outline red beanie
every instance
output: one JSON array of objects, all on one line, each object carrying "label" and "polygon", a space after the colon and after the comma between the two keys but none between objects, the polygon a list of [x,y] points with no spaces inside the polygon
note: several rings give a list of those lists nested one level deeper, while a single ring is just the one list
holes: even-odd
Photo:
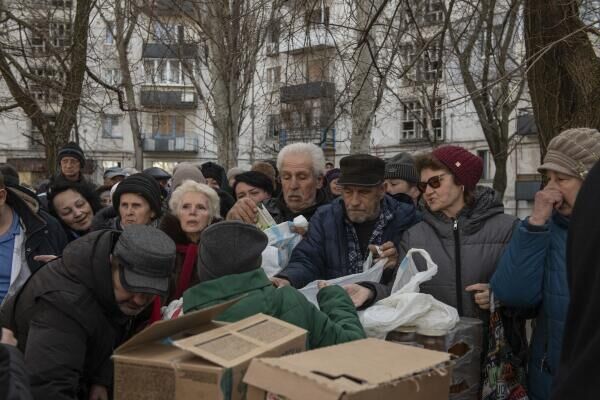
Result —
[{"label": "red beanie", "polygon": [[483,170],[483,163],[481,158],[471,153],[467,150],[461,147],[455,146],[444,146],[434,150],[432,153],[433,156],[448,168],[458,181],[457,183],[464,185],[468,189],[474,189],[481,178]]}]

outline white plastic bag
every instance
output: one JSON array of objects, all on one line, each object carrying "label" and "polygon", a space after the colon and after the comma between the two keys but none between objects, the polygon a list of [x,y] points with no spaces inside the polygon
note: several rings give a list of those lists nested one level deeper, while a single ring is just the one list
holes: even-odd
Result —
[{"label": "white plastic bag", "polygon": [[290,230],[295,225],[289,221],[271,227],[263,231],[268,237],[268,246],[262,254],[262,267],[270,278],[279,272],[288,265],[292,251],[302,239],[301,235]]},{"label": "white plastic bag", "polygon": [[[372,282],[378,282],[380,281],[387,258],[382,259],[369,268],[367,265],[372,263],[372,256],[365,261],[363,265],[363,272],[337,278],[326,281],[329,285],[339,285],[341,286],[353,283],[363,282],[367,281]],[[309,301],[318,307],[317,296],[318,290],[318,281],[314,281],[299,290]]]},{"label": "white plastic bag", "polygon": [[[400,265],[396,276],[391,295],[358,314],[367,336],[385,338],[386,334],[400,326],[407,325],[416,326],[417,330],[450,330],[458,323],[459,317],[456,309],[437,300],[432,295],[418,293],[420,284],[431,279],[437,272],[438,268],[426,251],[421,249],[411,249],[407,253],[405,258]],[[412,256],[418,253],[423,257],[427,264],[427,270],[418,272]]]}]

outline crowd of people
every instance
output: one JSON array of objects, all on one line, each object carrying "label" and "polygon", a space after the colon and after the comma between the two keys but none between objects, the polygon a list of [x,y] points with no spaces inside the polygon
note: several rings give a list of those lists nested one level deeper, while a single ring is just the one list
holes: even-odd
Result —
[{"label": "crowd of people", "polygon": [[[0,165],[0,399],[111,399],[113,349],[154,322],[215,305],[246,295],[216,318],[229,323],[262,312],[308,330],[308,348],[316,348],[365,338],[357,312],[389,296],[403,256],[414,247],[426,250],[438,266],[438,274],[421,286],[421,291],[457,309],[459,315],[489,322],[491,301],[516,315],[518,340],[525,341],[525,319],[535,320],[530,347],[515,352],[523,364],[528,362],[526,387],[530,399],[587,397],[576,384],[595,369],[589,345],[595,345],[594,286],[597,246],[584,227],[593,223],[598,199],[598,167],[589,173],[600,158],[600,132],[586,127],[564,131],[551,141],[539,171],[548,181],[536,194],[531,215],[522,220],[505,213],[502,201],[493,189],[479,184],[483,172],[483,160],[460,146],[447,145],[419,154],[402,153],[386,160],[368,154],[353,154],[340,159],[338,169],[315,144],[292,143],[279,151],[276,162],[255,162],[249,170],[233,167],[228,172],[215,162],[178,164],[172,174],[156,166],[139,172],[132,168],[107,168],[100,186],[84,177],[85,154],[75,142],[66,144],[58,153],[58,172],[34,192],[20,182],[19,173],[9,164]],[[262,267],[269,238],[256,224],[265,209],[277,225],[304,216],[309,226],[291,226],[302,237],[285,266],[270,278]],[[375,260],[386,258],[382,280],[331,286],[324,281],[361,272],[370,254]],[[299,290],[311,282],[319,281],[318,307],[309,302]],[[570,218],[580,209],[594,218]],[[415,258],[419,270],[426,268],[424,259]],[[577,220],[572,237],[567,234]]]}]

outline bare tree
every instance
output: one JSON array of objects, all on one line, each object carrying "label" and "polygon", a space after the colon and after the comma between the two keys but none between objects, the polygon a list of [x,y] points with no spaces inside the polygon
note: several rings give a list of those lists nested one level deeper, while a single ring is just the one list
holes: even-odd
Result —
[{"label": "bare tree", "polygon": [[94,4],[92,0],[76,1],[75,10],[71,10],[71,1],[57,1],[52,3],[43,1],[31,0],[27,2],[0,2],[0,13],[3,18],[4,34],[0,40],[0,71],[14,100],[8,107],[16,106],[30,119],[34,127],[40,132],[45,146],[46,160],[48,172],[52,173],[56,167],[56,157],[58,149],[68,141],[76,121],[86,69],[86,60],[88,44],[89,17]]}]

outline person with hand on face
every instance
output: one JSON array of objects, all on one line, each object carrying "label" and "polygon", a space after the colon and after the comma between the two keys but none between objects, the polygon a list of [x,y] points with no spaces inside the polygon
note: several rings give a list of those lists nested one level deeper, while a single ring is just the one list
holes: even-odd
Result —
[{"label": "person with hand on face", "polygon": [[[277,164],[280,175],[282,187],[282,196],[269,199],[262,203],[277,223],[292,221],[295,217],[302,215],[309,221],[319,206],[327,203],[326,194],[321,189],[325,163],[322,149],[312,143],[295,143],[286,146],[278,153]],[[239,220],[254,225],[257,221],[258,208],[256,203],[249,198],[243,198],[238,200],[227,215],[227,220]]]},{"label": "person with hand on face", "polygon": [[532,215],[520,222],[505,253],[502,257],[491,281],[491,287],[497,299],[503,304],[537,310],[535,329],[532,336],[528,375],[528,393],[532,399],[550,399],[552,380],[559,363],[570,296],[566,268],[566,244],[571,214],[580,189],[590,169],[600,159],[600,134],[596,129],[576,128],[564,131],[550,141],[544,161],[538,170],[547,176],[547,185],[535,195]]},{"label": "person with hand on face", "polygon": [[101,209],[100,201],[93,187],[84,182],[80,183],[62,180],[54,183],[49,189],[47,193],[49,212],[61,222],[70,240],[74,240],[90,231],[94,215]]},{"label": "person with hand on face", "polygon": [[143,173],[138,173],[128,177],[117,185],[113,195],[112,208],[107,208],[100,211],[94,218],[92,225],[92,230],[109,229],[122,230],[125,226],[133,224],[150,225],[156,227],[159,225],[162,214],[162,205],[161,190],[159,185],[155,179]]},{"label": "person with hand on face", "polygon": [[175,254],[175,244],[167,235],[155,228],[142,225],[128,225],[123,232],[105,230],[91,233],[70,243],[64,250],[63,257],[53,261],[33,275],[15,295],[6,299],[0,310],[0,324],[13,331],[18,341],[18,347],[24,354],[25,364],[30,376],[32,393],[36,399],[72,400],[79,399],[108,400],[113,380],[112,354],[115,348],[134,333],[134,320],[157,296],[166,296]]},{"label": "person with hand on face", "polygon": [[[387,267],[394,268],[399,264],[397,246],[404,231],[417,222],[415,207],[397,202],[385,194],[383,180],[385,165],[384,161],[374,156],[360,154],[345,157],[340,160],[341,174],[338,183],[342,188],[342,196],[328,205],[321,207],[312,218],[307,234],[293,251],[288,266],[273,278],[274,283],[279,286],[290,284],[298,289],[315,280],[327,280],[361,272],[370,251],[377,258],[388,258]],[[361,284],[346,287],[354,302],[361,307],[365,301],[360,302],[356,299],[363,294],[369,295],[369,290]]]},{"label": "person with hand on face", "polygon": [[[199,282],[196,272],[196,263],[198,250],[198,244],[203,231],[219,217],[219,198],[215,190],[205,184],[188,179],[177,185],[170,198],[169,203],[170,211],[163,216],[159,228],[169,236],[176,244],[177,254],[174,267],[172,272],[168,295],[163,303],[158,297],[154,302],[151,319],[151,323],[162,319],[161,310],[162,305],[169,304],[172,300],[180,298],[185,290]],[[199,170],[194,167],[199,175]]]},{"label": "person with hand on face", "polygon": [[[482,160],[465,149],[457,146],[444,146],[416,158],[416,167],[421,179],[417,185],[422,194],[425,205],[422,221],[407,231],[400,242],[399,257],[403,258],[409,249],[418,248],[426,250],[438,266],[438,273],[430,280],[421,284],[420,291],[431,295],[440,301],[456,308],[460,316],[489,320],[489,281],[504,250],[511,237],[516,218],[505,214],[503,206],[492,189],[477,185],[483,170]],[[376,300],[387,297],[395,278],[392,273],[388,272],[383,279],[388,285],[371,285]],[[425,261],[417,255],[415,261],[419,270],[426,269]]]}]

